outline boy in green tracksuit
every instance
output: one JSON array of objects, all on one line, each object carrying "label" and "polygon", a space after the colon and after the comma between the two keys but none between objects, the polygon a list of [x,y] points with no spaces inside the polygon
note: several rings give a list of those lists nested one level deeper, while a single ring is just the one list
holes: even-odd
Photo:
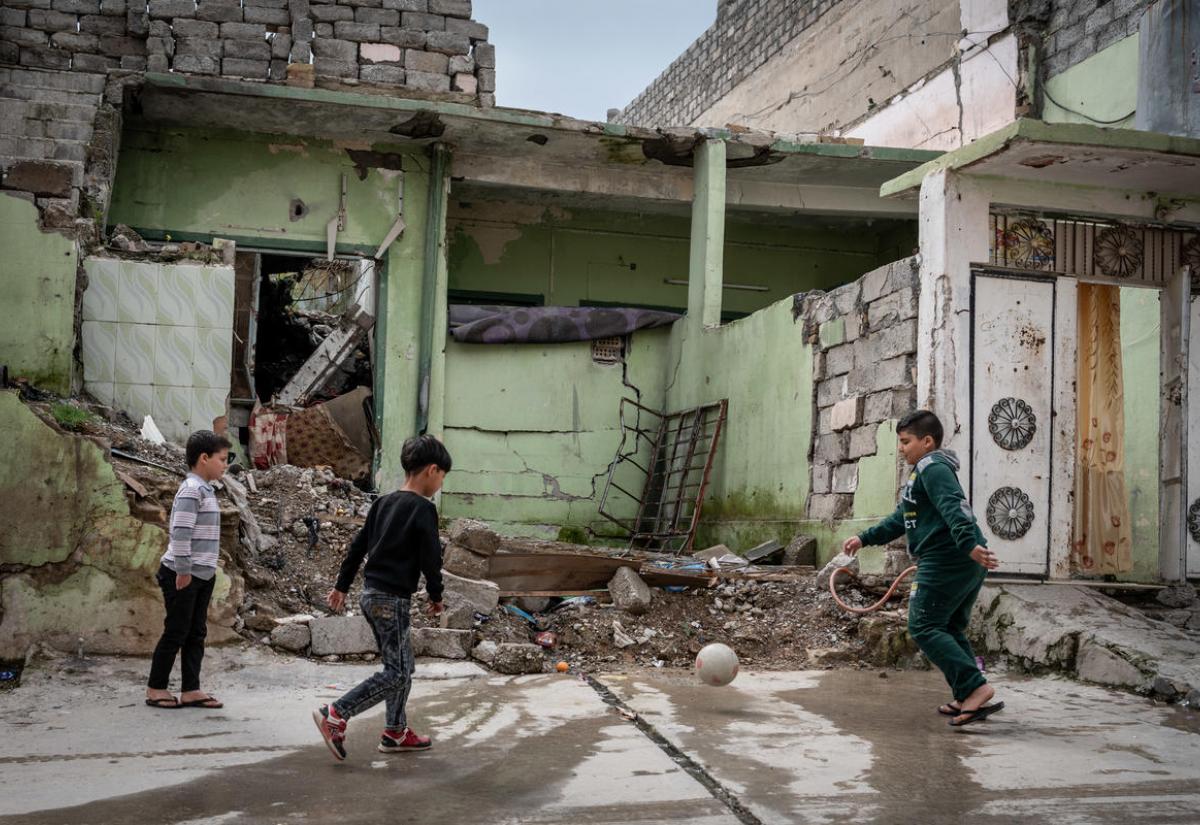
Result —
[{"label": "boy in green tracksuit", "polygon": [[960,726],[981,720],[1004,707],[1002,702],[990,704],[995,692],[977,666],[974,653],[965,634],[973,606],[989,570],[998,568],[996,556],[988,549],[956,474],[960,462],[952,451],[940,449],[944,430],[938,418],[929,411],[919,410],[903,418],[897,425],[899,449],[912,468],[896,511],[878,524],[845,541],[843,550],[853,556],[862,546],[883,545],[905,535],[911,555],[917,560],[918,570],[911,591],[908,624],[910,634],[927,658],[942,671],[953,692],[953,701],[938,708],[943,715],[951,716],[950,725]]}]

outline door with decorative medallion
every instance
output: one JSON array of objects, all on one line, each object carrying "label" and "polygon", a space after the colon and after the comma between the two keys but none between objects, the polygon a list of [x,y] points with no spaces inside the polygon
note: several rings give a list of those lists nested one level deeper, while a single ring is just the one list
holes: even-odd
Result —
[{"label": "door with decorative medallion", "polygon": [[968,492],[979,523],[991,549],[999,556],[1002,574],[1046,575],[1049,568],[1053,431],[1051,424],[1056,376],[1054,357],[1056,282],[1053,277],[1023,275],[981,270],[972,275],[971,406],[971,477]]}]

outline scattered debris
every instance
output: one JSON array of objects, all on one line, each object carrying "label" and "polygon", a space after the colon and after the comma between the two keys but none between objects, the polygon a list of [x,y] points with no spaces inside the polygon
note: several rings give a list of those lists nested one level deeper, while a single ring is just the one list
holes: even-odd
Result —
[{"label": "scattered debris", "polygon": [[647,613],[651,605],[652,597],[651,589],[632,567],[620,567],[610,581],[608,587],[615,607],[635,615]]}]

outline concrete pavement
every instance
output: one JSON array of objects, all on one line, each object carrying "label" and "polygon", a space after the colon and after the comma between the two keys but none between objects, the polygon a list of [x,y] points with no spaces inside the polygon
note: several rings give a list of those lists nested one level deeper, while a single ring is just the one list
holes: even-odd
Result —
[{"label": "concrete pavement", "polygon": [[1193,823],[1200,820],[1200,724],[1194,711],[1166,708],[1123,694],[1052,679],[997,679],[1008,710],[983,725],[952,732],[933,710],[946,694],[936,674],[859,671],[742,674],[730,688],[703,688],[689,674],[650,672],[602,676],[603,684],[640,715],[644,729],[622,717],[586,682],[572,676],[495,677],[467,663],[421,662],[410,708],[414,726],[436,737],[429,753],[385,756],[374,751],[382,710],[351,722],[348,762],[335,764],[319,739],[307,713],[374,669],[368,665],[332,665],[278,657],[262,650],[225,650],[212,655],[210,687],[228,703],[224,711],[154,711],[140,704],[145,661],[105,658],[67,672],[60,665],[35,667],[13,693],[0,693],[0,825],[55,823],[209,825],[411,822],[482,823],[914,823]]}]

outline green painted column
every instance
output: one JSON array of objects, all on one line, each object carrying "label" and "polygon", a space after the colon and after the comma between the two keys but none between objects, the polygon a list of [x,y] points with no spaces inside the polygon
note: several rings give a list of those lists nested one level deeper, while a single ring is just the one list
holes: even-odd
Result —
[{"label": "green painted column", "polygon": [[723,257],[725,225],[726,175],[726,148],[723,140],[707,140],[696,148],[694,156],[694,186],[689,263],[688,318],[689,332],[694,335],[705,328],[719,326],[722,306]]}]

